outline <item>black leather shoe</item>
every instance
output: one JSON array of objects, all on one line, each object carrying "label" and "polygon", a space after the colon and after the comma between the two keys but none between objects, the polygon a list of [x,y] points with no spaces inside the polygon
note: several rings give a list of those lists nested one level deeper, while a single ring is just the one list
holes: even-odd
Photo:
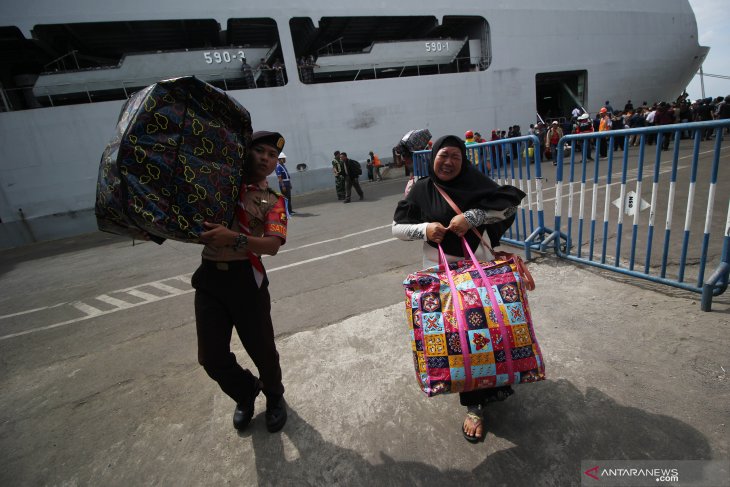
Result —
[{"label": "black leather shoe", "polygon": [[240,431],[246,428],[250,423],[253,417],[256,398],[262,389],[262,384],[260,380],[256,379],[256,383],[248,401],[244,403],[238,403],[234,411],[233,418],[233,425],[235,429]]},{"label": "black leather shoe", "polygon": [[266,426],[268,431],[272,433],[279,431],[283,428],[287,420],[287,415],[286,402],[283,396],[281,396],[271,405],[269,405],[267,400],[266,421]]}]

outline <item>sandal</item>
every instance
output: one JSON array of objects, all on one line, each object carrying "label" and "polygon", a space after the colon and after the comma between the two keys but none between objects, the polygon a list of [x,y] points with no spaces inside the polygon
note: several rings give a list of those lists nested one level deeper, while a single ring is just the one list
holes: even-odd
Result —
[{"label": "sandal", "polygon": [[255,400],[261,391],[263,386],[260,380],[256,378],[254,388],[246,402],[236,404],[233,417],[233,424],[235,429],[240,431],[246,428],[250,423],[254,414]]},{"label": "sandal", "polygon": [[276,432],[282,429],[287,420],[287,415],[286,402],[282,396],[281,396],[272,402],[267,401],[266,418],[266,426],[268,431],[272,433]]},{"label": "sandal", "polygon": [[464,437],[468,442],[473,443],[478,443],[484,440],[484,429],[483,410],[481,406],[469,406],[465,422],[468,421],[475,425],[475,430],[481,423],[482,427],[482,436],[470,436],[464,429],[464,425],[462,425],[462,432]]}]

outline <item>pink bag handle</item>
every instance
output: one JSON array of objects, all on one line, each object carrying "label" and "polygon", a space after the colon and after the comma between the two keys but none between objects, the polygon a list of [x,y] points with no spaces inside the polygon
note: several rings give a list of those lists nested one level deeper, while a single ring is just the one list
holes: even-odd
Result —
[{"label": "pink bag handle", "polygon": [[439,267],[443,266],[448,280],[458,328],[463,360],[464,360],[465,382],[464,393],[473,390],[473,380],[471,368],[470,350],[469,341],[467,335],[468,326],[466,323],[461,297],[456,288],[451,270],[446,259],[445,254],[440,244],[438,244],[439,258]]},{"label": "pink bag handle", "polygon": [[[484,240],[482,235],[478,232],[476,228],[471,228],[472,232],[479,238],[481,242],[490,252],[495,258],[501,258],[505,260],[513,259],[520,275],[527,290],[531,291],[535,289],[535,283],[533,278],[527,267],[519,256],[515,254],[507,252],[495,252],[491,246]],[[449,196],[441,187],[434,183],[434,185],[442,196],[457,214],[464,214]],[[465,247],[469,247],[467,243]]]},{"label": "pink bag handle", "polygon": [[514,376],[514,369],[512,355],[512,349],[503,313],[500,307],[493,288],[479,262],[464,237],[462,237],[462,243],[478,272],[486,289],[487,289],[494,314],[498,323],[503,342],[503,350],[505,354],[505,359],[508,376],[508,384],[513,384],[515,379]]}]

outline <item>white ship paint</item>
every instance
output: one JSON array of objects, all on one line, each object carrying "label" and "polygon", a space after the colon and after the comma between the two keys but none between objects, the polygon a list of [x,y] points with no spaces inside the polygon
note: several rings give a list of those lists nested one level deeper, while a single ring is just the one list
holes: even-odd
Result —
[{"label": "white ship paint", "polygon": [[[536,118],[536,76],[541,73],[586,71],[584,106],[593,111],[609,99],[617,107],[627,101],[673,99],[686,87],[707,53],[707,48],[698,45],[696,21],[688,0],[616,0],[601,3],[578,0],[467,1],[331,2],[325,0],[261,2],[162,0],[155,1],[127,0],[102,6],[97,0],[38,0],[23,3],[1,2],[0,15],[3,25],[18,27],[28,38],[37,24],[180,19],[216,19],[223,29],[230,18],[267,18],[275,21],[288,78],[287,86],[261,89],[229,91],[251,112],[255,129],[275,129],[287,136],[286,151],[291,166],[306,162],[307,172],[293,174],[295,193],[333,185],[329,166],[333,149],[342,149],[361,162],[371,149],[387,159],[399,136],[412,128],[429,128],[432,134],[461,133],[468,129],[487,131],[515,124],[525,126]],[[94,230],[93,208],[99,158],[114,129],[123,100],[0,112],[0,247],[7,247]],[[490,65],[485,71],[304,85],[299,79],[290,24],[292,17],[310,17],[316,27],[322,17],[365,17],[431,15],[440,21],[446,16],[481,16],[488,22]]]}]

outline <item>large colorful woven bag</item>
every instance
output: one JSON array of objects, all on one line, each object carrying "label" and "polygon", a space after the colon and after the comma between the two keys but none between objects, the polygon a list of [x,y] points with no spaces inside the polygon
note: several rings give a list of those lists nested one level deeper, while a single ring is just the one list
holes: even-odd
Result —
[{"label": "large colorful woven bag", "polygon": [[252,130],[249,112],[222,91],[199,79],[190,76],[161,81],[134,94],[122,108],[115,134],[102,155],[98,180],[95,210],[98,226],[103,231],[135,237],[148,236],[160,242],[167,238],[196,243],[205,221],[229,225],[233,220],[242,178],[242,167],[251,139]]},{"label": "large colorful woven bag", "polygon": [[[415,370],[421,389],[429,396],[445,393],[463,392],[514,384],[533,382],[545,379],[545,368],[541,352],[534,333],[529,305],[520,271],[518,257],[514,256],[489,262],[479,262],[466,244],[472,259],[433,267],[410,274],[404,281],[407,320],[411,330],[411,340]],[[440,248],[441,262],[447,262]]]}]

